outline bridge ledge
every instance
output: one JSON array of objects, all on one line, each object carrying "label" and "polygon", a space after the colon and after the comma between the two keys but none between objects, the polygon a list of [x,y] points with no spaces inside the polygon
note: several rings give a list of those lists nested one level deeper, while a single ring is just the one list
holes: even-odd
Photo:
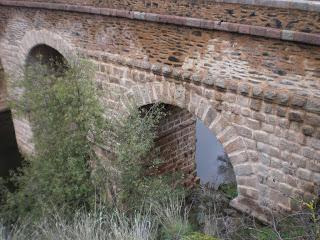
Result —
[{"label": "bridge ledge", "polygon": [[[66,11],[84,13],[101,15],[106,16],[126,18],[135,20],[139,20],[171,24],[190,27],[194,27],[211,30],[216,30],[258,36],[275,39],[298,42],[316,45],[320,46],[320,34],[309,33],[268,27],[227,22],[221,21],[187,17],[145,12],[133,11],[107,8],[59,3],[52,3],[40,2],[24,1],[0,0],[0,6],[21,7],[42,9]],[[271,5],[274,7],[282,7],[287,6],[288,8],[299,9],[303,6],[309,6],[302,8],[319,12],[320,12],[320,2],[297,0],[292,1],[286,0],[274,0],[270,1],[264,0],[220,0],[219,2],[237,3],[267,6]]]}]

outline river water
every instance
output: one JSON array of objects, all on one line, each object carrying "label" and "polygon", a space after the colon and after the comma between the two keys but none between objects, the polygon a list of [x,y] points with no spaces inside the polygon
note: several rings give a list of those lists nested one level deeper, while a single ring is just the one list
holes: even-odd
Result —
[{"label": "river water", "polygon": [[229,183],[234,182],[234,175],[232,167],[229,161],[227,156],[224,151],[222,144],[218,141],[215,135],[206,127],[202,121],[197,120],[196,127],[196,140],[197,138],[196,147],[196,156],[197,174],[200,179],[202,185],[207,183],[216,188],[223,183]]}]

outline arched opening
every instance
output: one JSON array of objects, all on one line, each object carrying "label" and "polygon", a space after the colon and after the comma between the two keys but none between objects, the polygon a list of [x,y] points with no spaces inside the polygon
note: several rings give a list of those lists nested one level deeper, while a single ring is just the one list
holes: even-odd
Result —
[{"label": "arched opening", "polygon": [[[230,206],[232,200],[238,196],[236,179],[233,167],[222,145],[217,139],[207,125],[203,122],[187,109],[168,104],[160,104],[161,108],[164,113],[164,117],[160,120],[156,133],[154,145],[154,152],[159,155],[161,163],[159,174],[176,173],[184,178],[173,179],[174,183],[180,183],[187,190],[185,193],[185,204],[190,209],[189,220],[196,225],[215,224],[212,215],[226,219],[239,216],[238,212]],[[153,104],[142,106],[141,108],[150,108]]]},{"label": "arched opening", "polygon": [[56,73],[60,73],[64,71],[67,66],[67,62],[63,55],[59,52],[53,48],[49,46],[44,44],[40,44],[32,48],[26,60],[26,66],[29,67],[38,64],[40,64],[48,66],[50,71],[51,70]]},{"label": "arched opening", "polygon": [[7,97],[7,92],[4,71],[0,61],[0,177],[4,178],[6,181],[10,175],[10,172],[15,170],[21,165],[22,161],[22,157],[19,151],[16,140],[15,131],[13,123],[12,115],[10,109],[8,108]]},{"label": "arched opening", "polygon": [[29,53],[27,60],[27,65],[31,65],[35,63],[39,62],[43,64],[50,64],[54,63],[57,65],[62,65],[66,63],[66,61],[62,54],[60,53],[55,49],[49,46],[44,44],[40,44],[32,48],[30,52]]},{"label": "arched opening", "polygon": [[[4,72],[3,68],[0,61],[0,177],[4,178],[5,180],[9,179],[10,172],[14,171],[21,166],[23,159],[19,151],[16,138],[15,129],[19,135],[20,139],[19,144],[22,144],[21,149],[24,147],[28,148],[30,146],[24,146],[29,144],[29,141],[24,141],[25,135],[31,135],[26,132],[30,129],[24,129],[24,125],[19,125],[18,123],[17,129],[14,128],[13,119],[12,115],[7,103],[7,90]],[[48,46],[44,45],[36,45],[30,52],[27,58],[26,63],[26,67],[30,66],[34,66],[37,64],[45,64],[49,66],[48,70],[57,72],[61,73],[62,68],[63,68],[67,65],[63,64],[66,62],[63,56],[59,52],[52,48]],[[8,187],[11,187],[10,182]]]},{"label": "arched opening", "polygon": [[[161,120],[157,132],[157,137],[155,141],[155,147],[157,151],[164,163],[161,171],[182,171],[185,176],[184,184],[189,188],[199,183],[202,185],[207,185],[216,189],[221,185],[228,184],[232,184],[236,185],[235,173],[228,157],[224,150],[222,145],[204,123],[193,114],[187,110],[179,107],[167,104],[162,104],[165,115]],[[141,108],[147,108],[151,105],[146,105]]]}]

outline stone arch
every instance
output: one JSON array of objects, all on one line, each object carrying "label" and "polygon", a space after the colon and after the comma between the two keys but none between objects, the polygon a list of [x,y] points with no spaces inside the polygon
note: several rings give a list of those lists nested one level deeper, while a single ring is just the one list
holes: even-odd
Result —
[{"label": "stone arch", "polygon": [[20,69],[23,71],[28,58],[31,52],[35,47],[43,45],[47,46],[55,50],[61,54],[68,62],[74,61],[76,54],[73,47],[59,35],[49,31],[45,30],[41,30],[37,31],[35,30],[31,30],[26,33],[20,43],[19,48],[19,61]]},{"label": "stone arch", "polygon": [[[215,135],[229,157],[235,173],[238,192],[238,196],[231,201],[231,205],[237,209],[247,212],[263,220],[259,206],[257,192],[254,186],[248,191],[246,179],[248,176],[255,184],[257,181],[257,177],[254,173],[255,169],[255,164],[251,161],[251,157],[247,150],[247,146],[245,141],[232,122],[220,113],[208,99],[197,92],[189,88],[185,83],[181,84],[164,81],[159,82],[154,82],[136,85],[126,92],[120,105],[124,106],[131,105],[133,101],[139,107],[149,104],[162,103],[173,105],[187,110],[199,119],[203,121],[206,127],[210,129],[211,133]],[[253,199],[251,195],[255,195]],[[247,203],[249,199],[250,204]],[[245,188],[240,187],[245,186]]]},{"label": "stone arch", "polygon": [[[55,33],[45,30],[31,30],[25,33],[18,46],[17,57],[14,62],[15,66],[10,72],[10,79],[15,81],[23,78],[25,73],[25,69],[27,61],[33,49],[39,46],[46,46],[51,48],[58,52],[65,59],[70,63],[76,58],[76,52],[70,43],[64,40],[62,37]],[[29,121],[27,117],[19,116],[19,119],[13,112],[13,118],[14,126],[16,133],[17,142],[21,153],[26,155],[34,153],[33,136],[31,126]],[[13,93],[14,89],[9,89],[8,94],[11,95],[11,94],[18,95]],[[8,69],[12,69],[10,68],[7,66]]]},{"label": "stone arch", "polygon": [[[38,44],[31,49],[27,57],[25,64],[26,67],[36,63],[46,64],[50,65],[51,70],[60,72],[65,70],[68,63],[66,59],[60,52],[53,48],[47,45],[43,44]],[[63,66],[63,68],[60,67]]]},{"label": "stone arch", "polygon": [[150,104],[159,103],[163,103],[179,107],[187,110],[199,119],[203,121],[205,125],[218,139],[225,149],[234,167],[249,160],[247,153],[247,147],[241,136],[237,133],[237,129],[230,121],[217,111],[213,105],[204,97],[193,91],[191,91],[181,84],[170,83],[166,82],[154,82],[143,85],[135,86],[125,94],[125,98],[122,102],[122,105],[125,106],[134,102],[139,107]]}]

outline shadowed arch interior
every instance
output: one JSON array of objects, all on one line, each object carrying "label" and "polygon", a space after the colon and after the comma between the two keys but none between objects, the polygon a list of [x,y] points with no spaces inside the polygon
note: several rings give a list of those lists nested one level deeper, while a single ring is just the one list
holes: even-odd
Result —
[{"label": "shadowed arch interior", "polygon": [[26,67],[31,66],[38,63],[48,65],[53,71],[58,72],[63,72],[67,66],[67,62],[63,55],[60,52],[53,48],[49,46],[44,44],[39,44],[41,45],[37,45],[31,49],[28,55],[26,62]]}]

